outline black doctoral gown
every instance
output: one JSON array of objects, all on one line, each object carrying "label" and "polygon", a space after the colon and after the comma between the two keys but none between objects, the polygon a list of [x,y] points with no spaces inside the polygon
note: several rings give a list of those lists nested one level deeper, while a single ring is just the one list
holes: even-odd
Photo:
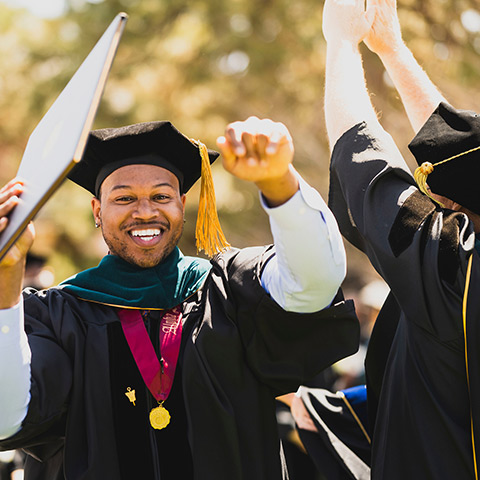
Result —
[{"label": "black doctoral gown", "polygon": [[[32,374],[31,401],[21,430],[14,436],[1,442],[2,449],[23,447],[36,457],[26,469],[26,480],[65,478],[69,480],[143,479],[250,480],[286,479],[275,415],[275,396],[294,390],[327,366],[358,349],[359,330],[352,301],[343,301],[340,293],[330,308],[311,314],[289,313],[280,308],[260,286],[260,272],[273,253],[273,249],[262,247],[231,251],[217,256],[203,286],[182,304],[183,314],[182,345],[172,392],[165,405],[172,415],[171,425],[160,431],[153,430],[148,423],[148,415],[155,402],[143,383],[125,339],[115,308],[78,299],[59,288],[25,295],[26,328],[32,352]],[[136,390],[135,406],[125,394],[129,387]],[[155,330],[156,319],[153,313],[147,320],[150,333]]]},{"label": "black doctoral gown", "polygon": [[[480,259],[474,248],[475,237],[473,227],[466,215],[441,208],[419,191],[391,137],[382,130],[361,123],[345,133],[336,144],[332,158],[329,202],[344,236],[367,254],[374,267],[390,286],[392,292],[377,320],[370,342],[366,362],[366,369],[370,427],[373,432],[372,455],[372,478],[378,480],[447,479],[463,480],[474,478],[470,408],[472,412],[476,443],[476,457],[480,459],[479,368],[480,339],[478,325],[480,321]],[[470,395],[467,381],[462,311],[468,259],[473,255],[472,275],[468,295],[466,320]]]}]

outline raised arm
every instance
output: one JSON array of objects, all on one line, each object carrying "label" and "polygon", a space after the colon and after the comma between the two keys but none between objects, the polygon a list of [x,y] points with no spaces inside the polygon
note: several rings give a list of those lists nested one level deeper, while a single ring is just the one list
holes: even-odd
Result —
[{"label": "raised arm", "polygon": [[445,99],[416,60],[412,53],[403,41],[397,10],[397,0],[369,0],[369,7],[374,13],[374,20],[371,28],[364,40],[369,49],[379,56],[395,86],[400,96],[413,129],[417,133],[441,101],[446,103]]},{"label": "raised arm", "polygon": [[[0,263],[0,296],[0,309],[10,308],[17,304],[20,300],[23,282],[26,258],[27,253],[31,246],[34,236],[33,226],[30,225],[25,232],[4,257]],[[15,179],[11,181],[0,190],[0,233],[4,231],[8,224],[8,215],[15,207],[19,201],[19,196],[23,191],[23,186],[20,180]]]},{"label": "raised arm", "polygon": [[[421,309],[430,313],[432,306],[428,300],[430,293],[446,300],[435,305],[440,310],[451,300],[452,291],[449,286],[453,276],[460,272],[472,247],[472,237],[467,218],[463,215],[437,209],[432,201],[419,191],[408,167],[393,140],[374,117],[374,110],[369,102],[357,43],[360,39],[366,15],[362,0],[326,0],[324,14],[325,35],[327,40],[326,95],[326,121],[331,143],[336,142],[331,158],[329,204],[336,217],[344,237],[367,254],[373,266],[388,284],[406,315],[423,328],[445,338],[452,338],[451,324],[441,325],[436,316],[415,314]],[[444,265],[449,262],[460,262],[460,269],[447,270]],[[439,240],[450,247],[438,250]],[[449,225],[455,225],[456,235],[451,235]],[[460,290],[464,279],[460,274],[458,279]],[[437,279],[449,279],[443,284]],[[412,294],[417,301],[411,303]],[[337,142],[338,134],[344,134]],[[405,281],[406,277],[417,281]],[[437,294],[443,285],[445,290]]]},{"label": "raised arm", "polygon": [[[0,439],[12,435],[18,431],[26,414],[30,396],[30,350],[23,326],[23,306],[21,296],[24,275],[26,255],[33,241],[34,235],[33,227],[31,224],[2,260],[0,265],[0,381],[2,388],[0,395]],[[23,190],[22,184],[17,180],[12,180],[0,190],[0,233],[4,231],[8,223],[8,215],[15,207]]]},{"label": "raised arm", "polygon": [[262,286],[284,310],[299,312],[314,312],[329,306],[336,294],[345,275],[346,270],[345,249],[335,219],[318,192],[308,185],[292,167],[294,147],[290,134],[284,125],[270,120],[251,117],[247,121],[233,123],[227,127],[225,137],[219,138],[218,143],[223,155],[225,168],[235,176],[256,183],[261,193],[263,207],[269,215],[272,234],[276,248],[276,256],[268,262],[262,273]]},{"label": "raised arm", "polygon": [[332,151],[336,142],[342,134],[355,125],[365,120],[370,124],[378,123],[377,116],[370,100],[365,81],[361,55],[359,49],[359,44],[367,34],[372,22],[372,11],[365,12],[363,0],[325,0],[323,16],[323,33],[327,43],[325,78],[325,109],[327,133]]}]

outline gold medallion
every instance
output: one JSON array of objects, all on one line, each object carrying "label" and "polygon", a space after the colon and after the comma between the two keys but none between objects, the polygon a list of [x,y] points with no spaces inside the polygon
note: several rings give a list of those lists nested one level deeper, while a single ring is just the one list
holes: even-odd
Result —
[{"label": "gold medallion", "polygon": [[159,406],[152,409],[149,416],[152,427],[156,429],[163,429],[169,424],[171,417],[168,411],[160,404]]}]

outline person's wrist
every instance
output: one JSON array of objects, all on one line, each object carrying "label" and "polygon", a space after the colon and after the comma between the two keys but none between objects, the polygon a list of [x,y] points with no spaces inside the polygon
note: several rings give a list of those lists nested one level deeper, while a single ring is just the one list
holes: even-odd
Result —
[{"label": "person's wrist", "polygon": [[22,285],[18,284],[11,286],[5,285],[0,280],[0,288],[3,292],[0,298],[0,309],[6,309],[11,308],[19,303],[21,299],[22,295]]},{"label": "person's wrist", "polygon": [[10,308],[17,304],[21,298],[21,293],[22,293],[24,277],[25,262],[24,260],[11,266],[7,266],[3,265],[0,269],[0,290],[2,293],[0,296],[0,309]]},{"label": "person's wrist", "polygon": [[12,308],[19,303],[22,297],[20,292],[20,294],[15,297],[13,297],[10,299],[5,299],[5,301],[0,301],[0,310],[8,309]]},{"label": "person's wrist", "polygon": [[343,48],[347,47],[349,48],[358,49],[359,45],[362,41],[362,38],[352,38],[347,35],[342,35],[338,32],[334,32],[336,34],[326,38],[326,42],[329,46],[337,48]]},{"label": "person's wrist", "polygon": [[278,206],[289,200],[299,190],[299,183],[297,178],[289,168],[284,174],[278,177],[265,179],[257,182],[255,182],[267,204],[270,208]]},{"label": "person's wrist", "polygon": [[386,43],[372,50],[383,60],[397,59],[399,56],[409,52],[408,48],[401,38],[399,38],[392,42]]}]

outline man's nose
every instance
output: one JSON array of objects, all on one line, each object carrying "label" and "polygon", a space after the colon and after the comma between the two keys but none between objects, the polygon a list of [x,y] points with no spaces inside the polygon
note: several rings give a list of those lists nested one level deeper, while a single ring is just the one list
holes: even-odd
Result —
[{"label": "man's nose", "polygon": [[137,202],[136,207],[133,213],[133,218],[138,218],[144,220],[155,218],[158,214],[158,210],[155,204],[151,200],[144,198],[146,199],[139,199]]}]

